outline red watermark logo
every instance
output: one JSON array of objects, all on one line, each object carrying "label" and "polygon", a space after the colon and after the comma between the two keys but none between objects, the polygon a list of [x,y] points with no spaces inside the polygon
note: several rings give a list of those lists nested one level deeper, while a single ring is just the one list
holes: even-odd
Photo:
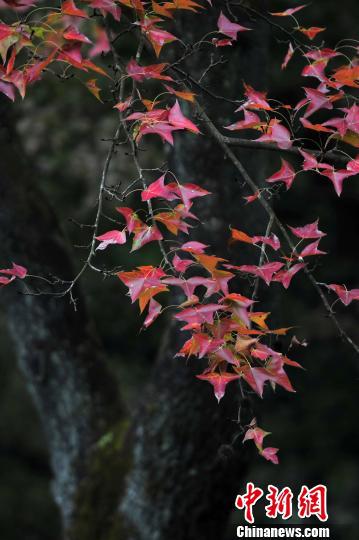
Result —
[{"label": "red watermark logo", "polygon": [[[296,508],[298,517],[302,519],[312,517],[317,517],[320,521],[324,522],[328,520],[327,505],[327,489],[325,485],[320,484],[310,488],[304,485],[301,489],[296,501]],[[294,496],[292,491],[288,486],[280,490],[275,486],[269,484],[265,499],[270,503],[265,506],[265,513],[268,518],[276,519],[280,516],[284,520],[291,518],[293,515],[293,502]],[[237,495],[235,505],[238,510],[244,511],[244,518],[247,523],[254,524],[253,508],[260,499],[264,496],[264,492],[261,488],[255,487],[252,482],[247,482],[245,493]]]}]

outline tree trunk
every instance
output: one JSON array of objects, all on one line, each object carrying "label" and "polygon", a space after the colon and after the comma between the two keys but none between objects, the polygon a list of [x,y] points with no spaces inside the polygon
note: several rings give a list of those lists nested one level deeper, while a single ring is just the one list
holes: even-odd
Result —
[{"label": "tree trunk", "polygon": [[[17,293],[12,285],[2,290],[1,300],[20,366],[25,377],[27,386],[37,406],[48,441],[51,462],[54,474],[53,487],[54,497],[60,508],[65,530],[69,527],[77,511],[75,501],[79,486],[88,473],[89,463],[95,453],[98,439],[111,428],[121,423],[122,411],[114,380],[108,372],[86,311],[84,300],[78,288],[73,293],[78,299],[76,312],[67,298],[57,298],[51,295],[34,295],[36,288],[30,286],[31,294],[26,294],[24,287]],[[2,121],[0,132],[2,159],[0,175],[0,198],[2,202],[0,212],[1,256],[3,265],[13,261],[28,267],[31,274],[43,276],[57,275],[69,280],[74,275],[66,249],[66,242],[52,211],[36,185],[36,179],[25,160],[17,138],[11,124],[11,107],[1,99],[0,110]],[[33,280],[37,284],[44,290],[46,283]]]},{"label": "tree trunk", "polygon": [[[248,400],[241,401],[239,386],[234,384],[218,406],[212,390],[193,376],[202,371],[204,365],[174,357],[185,339],[177,324],[172,324],[164,340],[144,402],[135,422],[133,455],[134,465],[129,474],[126,493],[121,508],[132,529],[131,540],[164,540],[168,538],[175,540],[218,540],[223,538],[228,518],[234,506],[234,496],[247,469],[246,460],[243,455],[240,428],[235,421],[241,406],[241,422],[249,422]],[[204,225],[192,236],[211,246],[211,253],[228,258],[233,256],[228,249],[229,223],[252,231],[255,226],[263,235],[266,227],[265,215],[243,208],[242,191],[234,170],[226,161],[222,152],[209,137],[180,134],[176,139],[174,149],[170,157],[170,168],[182,182],[194,181],[214,194],[196,203],[197,213]],[[249,36],[244,39],[242,46],[237,46],[229,65],[219,72],[215,70],[204,83],[215,93],[237,97],[242,91],[242,79],[259,89],[264,87],[266,58],[266,30],[263,26],[261,43]],[[193,16],[182,17],[182,25],[175,24],[177,32],[186,43],[194,43],[208,31],[216,27],[216,18],[208,16],[207,21],[197,26],[192,24]],[[206,111],[222,125],[232,117],[234,106],[219,102],[206,100]],[[198,80],[207,66],[208,58],[207,54],[191,56],[184,69]],[[261,167],[251,153],[243,157],[244,164],[261,176]],[[218,103],[221,107],[222,118],[216,114]],[[179,303],[175,298],[170,304]]]}]

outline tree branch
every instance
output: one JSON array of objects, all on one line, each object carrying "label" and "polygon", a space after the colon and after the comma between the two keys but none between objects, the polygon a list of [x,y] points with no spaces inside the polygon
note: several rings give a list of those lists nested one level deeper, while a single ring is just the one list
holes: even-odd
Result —
[{"label": "tree branch", "polygon": [[[197,101],[195,101],[194,105],[198,113],[203,120],[209,133],[222,149],[226,155],[251,189],[255,193],[260,189],[250,176],[238,158],[228,146],[223,137]],[[337,329],[340,335],[355,351],[359,356],[359,347],[345,331],[341,326],[334,314],[326,297],[310,270],[305,266],[303,269],[309,281],[321,299],[329,317]],[[292,252],[295,256],[301,259],[286,229],[272,208],[264,197],[259,196],[258,200],[269,216],[277,226],[281,232]]]},{"label": "tree branch", "polygon": [[300,150],[308,152],[317,158],[320,159],[332,162],[332,163],[344,166],[350,161],[349,157],[333,150],[325,152],[323,152],[306,148],[301,148],[297,146],[293,146],[287,149],[281,149],[274,143],[266,143],[261,141],[242,139],[244,138],[229,137],[221,135],[223,142],[229,146],[234,147],[239,147],[243,148],[265,150],[283,153],[294,156],[301,157]]},{"label": "tree branch", "polygon": [[[227,145],[233,147],[240,147],[248,149],[269,150],[267,151],[281,152],[299,157],[301,157],[300,150],[308,152],[315,156],[316,158],[329,161],[340,166],[345,166],[349,162],[351,158],[334,150],[324,152],[303,147],[293,146],[287,149],[281,149],[274,143],[268,143],[256,140],[250,140],[242,138],[224,136],[218,132],[221,136],[223,142]],[[199,89],[210,97],[217,100],[223,100],[226,98],[214,94],[203,86],[200,82],[195,79],[188,73],[173,65],[167,68],[167,71],[173,71],[196,86]]]}]

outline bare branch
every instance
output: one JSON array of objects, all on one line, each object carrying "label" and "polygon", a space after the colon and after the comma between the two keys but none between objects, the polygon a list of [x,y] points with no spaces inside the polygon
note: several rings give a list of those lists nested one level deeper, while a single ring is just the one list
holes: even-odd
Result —
[{"label": "bare branch", "polygon": [[301,150],[308,152],[316,157],[316,158],[344,166],[350,161],[350,157],[333,150],[325,152],[310,149],[303,147],[293,146],[287,149],[281,149],[274,143],[268,143],[260,141],[243,139],[234,137],[228,137],[222,135],[222,139],[228,146],[271,151],[283,153],[299,157],[302,157],[300,151]]}]

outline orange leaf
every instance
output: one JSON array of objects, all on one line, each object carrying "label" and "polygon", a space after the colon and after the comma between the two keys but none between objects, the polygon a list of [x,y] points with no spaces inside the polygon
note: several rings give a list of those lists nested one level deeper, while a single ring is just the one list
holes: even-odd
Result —
[{"label": "orange leaf", "polygon": [[91,79],[86,82],[86,86],[91,93],[101,102],[102,102],[101,98],[100,97],[100,93],[101,89],[97,86],[97,80],[95,79]]},{"label": "orange leaf", "polygon": [[324,132],[333,133],[333,130],[330,129],[320,124],[313,124],[305,118],[301,118],[300,120],[302,124],[305,128],[320,132]]},{"label": "orange leaf", "polygon": [[220,258],[213,255],[200,254],[196,254],[195,256],[198,262],[207,270],[211,273],[215,270],[218,263],[221,262],[225,261],[227,259]]},{"label": "orange leaf", "polygon": [[273,330],[270,330],[266,332],[270,334],[281,335],[286,335],[288,331],[295,327],[288,327],[286,328],[281,328]]},{"label": "orange leaf", "polygon": [[248,235],[242,231],[232,228],[231,231],[231,239],[234,240],[241,241],[246,243],[253,244],[253,239]]},{"label": "orange leaf", "polygon": [[176,90],[169,86],[168,85],[164,85],[167,90],[178,97],[187,101],[193,102],[196,95],[196,94],[193,93],[188,91],[180,91]]},{"label": "orange leaf", "polygon": [[152,1],[152,6],[153,12],[159,15],[169,18],[173,18],[173,15],[169,9],[164,6],[166,5],[162,5],[154,1]]},{"label": "orange leaf", "polygon": [[67,0],[62,4],[61,9],[62,13],[69,16],[85,18],[89,18],[89,15],[84,11],[76,7],[76,6],[73,1],[74,0]]},{"label": "orange leaf", "polygon": [[168,291],[168,288],[165,286],[153,286],[155,287],[150,287],[144,290],[139,297],[139,302],[140,312],[142,313],[151,298],[158,294],[162,292]]},{"label": "orange leaf", "polygon": [[265,321],[270,313],[271,312],[253,312],[248,314],[251,321],[258,325],[261,329],[267,330],[268,328],[267,323],[266,325]]},{"label": "orange leaf", "polygon": [[333,76],[334,79],[344,85],[356,88],[359,88],[359,84],[357,82],[359,79],[359,66],[343,67],[338,69]]}]

